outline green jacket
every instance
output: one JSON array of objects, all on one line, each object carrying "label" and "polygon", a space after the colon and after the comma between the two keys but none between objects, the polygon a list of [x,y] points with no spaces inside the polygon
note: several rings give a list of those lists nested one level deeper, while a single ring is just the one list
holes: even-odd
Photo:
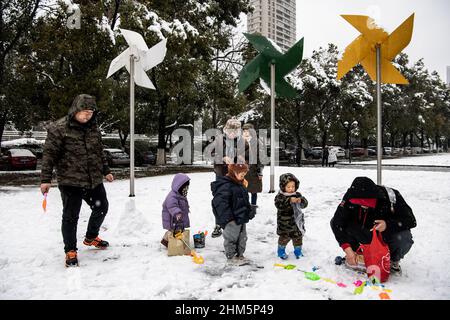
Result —
[{"label": "green jacket", "polygon": [[277,235],[285,235],[301,237],[300,232],[295,222],[294,215],[294,210],[291,203],[290,204],[290,199],[294,197],[302,199],[300,206],[302,209],[308,207],[308,200],[297,191],[295,195],[287,196],[280,192],[275,198],[274,202],[277,209]]},{"label": "green jacket", "polygon": [[[58,184],[61,185],[74,186],[92,189],[103,182],[103,177],[110,173],[106,158],[103,153],[103,146],[100,132],[96,123],[96,114],[97,114],[94,97],[86,95],[79,95],[75,99],[66,117],[60,119],[53,123],[48,129],[47,137],[45,142],[42,162],[41,177],[41,183],[50,183],[52,178],[52,173],[54,168],[56,169]],[[78,112],[85,109],[91,109],[95,111],[89,123],[81,124],[74,119],[74,115]]]}]

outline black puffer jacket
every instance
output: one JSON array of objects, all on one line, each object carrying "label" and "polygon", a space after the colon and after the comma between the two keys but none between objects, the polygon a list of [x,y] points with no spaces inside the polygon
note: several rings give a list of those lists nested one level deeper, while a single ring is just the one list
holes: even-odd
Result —
[{"label": "black puffer jacket", "polygon": [[[398,190],[391,189],[395,194],[395,204],[391,202],[386,188],[375,184],[372,180],[366,177],[356,177],[352,184],[344,196],[331,221],[331,226],[336,239],[340,246],[351,242],[345,230],[348,227],[358,227],[370,230],[374,225],[375,220],[385,220],[387,228],[383,233],[385,236],[416,227],[416,220],[411,209],[405,201]],[[356,202],[361,203],[361,199],[367,202],[373,202],[376,198],[376,203],[375,207],[364,208]]]},{"label": "black puffer jacket", "polygon": [[236,224],[240,225],[248,222],[256,215],[249,202],[248,193],[244,186],[237,183],[227,176],[223,177],[218,177],[217,180],[211,183],[211,190],[213,195],[212,206],[213,212],[216,218],[217,224],[224,228],[230,221],[235,220]]}]

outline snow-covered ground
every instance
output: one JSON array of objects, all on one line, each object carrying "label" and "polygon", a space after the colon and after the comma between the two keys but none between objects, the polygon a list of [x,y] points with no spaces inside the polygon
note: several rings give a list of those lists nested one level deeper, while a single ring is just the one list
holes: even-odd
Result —
[{"label": "snow-covered ground", "polygon": [[[450,153],[439,153],[441,154],[419,155],[415,155],[401,158],[393,159],[383,159],[381,164],[392,165],[400,165],[435,166],[450,166]],[[375,159],[370,161],[352,161],[352,164],[376,164],[377,162]],[[345,160],[341,162],[346,162]]]},{"label": "snow-covered ground", "polygon": [[[264,191],[258,198],[258,215],[247,225],[248,237],[246,256],[265,267],[255,270],[248,266],[225,268],[222,238],[206,237],[206,248],[196,250],[206,259],[203,265],[194,264],[189,256],[169,257],[159,243],[163,232],[161,225],[161,205],[169,189],[173,175],[136,179],[136,198],[129,199],[129,181],[116,181],[106,185],[110,203],[110,209],[100,235],[111,243],[111,247],[103,252],[86,247],[81,244],[89,215],[88,207],[83,204],[78,230],[80,267],[65,269],[61,227],[61,202],[58,189],[53,187],[48,197],[47,214],[41,208],[42,196],[36,187],[16,187],[0,188],[0,299],[111,299],[379,299],[380,291],[367,287],[361,295],[354,295],[354,281],[366,279],[363,275],[355,274],[333,263],[335,256],[343,253],[335,241],[329,222],[341,198],[355,177],[365,174],[376,181],[376,171],[339,168],[298,168],[276,167],[276,187],[280,173],[293,172],[300,180],[300,190],[309,201],[309,207],[305,210],[307,231],[304,241],[304,257],[296,261],[289,243],[290,258],[281,262],[276,256],[277,239],[276,232],[276,210],[273,203],[275,194],[269,194],[269,168],[265,167]],[[415,244],[402,262],[403,276],[390,279],[386,286],[392,299],[450,299],[450,274],[447,268],[450,263],[450,172],[403,171],[384,171],[384,183],[400,190],[416,215],[418,226],[412,230]],[[209,185],[214,177],[213,173],[189,174],[192,179],[188,197],[191,208],[191,233],[206,229],[211,233],[214,223],[210,205],[211,195]],[[314,267],[320,267],[316,272],[322,277],[346,284],[346,289],[322,280],[312,281],[305,278],[302,272],[275,267],[275,263],[295,264],[298,269],[309,271]]]}]

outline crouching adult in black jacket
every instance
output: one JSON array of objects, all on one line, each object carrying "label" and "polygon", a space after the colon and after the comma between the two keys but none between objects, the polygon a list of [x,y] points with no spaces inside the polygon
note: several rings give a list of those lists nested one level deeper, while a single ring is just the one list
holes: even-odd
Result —
[{"label": "crouching adult in black jacket", "polygon": [[346,192],[331,221],[331,227],[337,241],[346,254],[346,263],[351,266],[356,266],[358,262],[357,256],[355,252],[358,248],[360,244],[367,244],[371,242],[373,228],[381,232],[383,239],[389,247],[391,259],[391,272],[394,274],[401,274],[401,270],[399,262],[408,252],[413,244],[412,235],[410,229],[416,227],[416,220],[411,209],[400,194],[398,190],[376,185],[372,180],[366,177],[358,177],[353,180],[351,187]]},{"label": "crouching adult in black jacket", "polygon": [[217,224],[224,229],[223,233],[225,253],[229,261],[237,265],[248,263],[243,254],[246,248],[247,235],[246,232],[246,223],[255,216],[254,208],[250,205],[248,197],[248,192],[246,188],[246,181],[244,178],[248,171],[248,165],[244,164],[230,164],[228,168],[228,172],[226,176],[218,177],[217,180],[211,183],[211,188],[213,196],[212,205]]}]

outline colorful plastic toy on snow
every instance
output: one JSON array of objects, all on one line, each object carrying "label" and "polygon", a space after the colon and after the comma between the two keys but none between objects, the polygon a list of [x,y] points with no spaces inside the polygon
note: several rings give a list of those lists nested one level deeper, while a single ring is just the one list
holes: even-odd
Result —
[{"label": "colorful plastic toy on snow", "polygon": [[42,203],[42,207],[44,211],[45,212],[46,212],[47,202],[47,197],[48,193],[44,193],[44,198]]},{"label": "colorful plastic toy on snow", "polygon": [[282,267],[287,270],[292,270],[296,268],[296,266],[291,264],[286,265],[277,263],[275,264],[274,265],[274,266],[281,267]]},{"label": "colorful plastic toy on snow", "polygon": [[205,246],[205,238],[208,232],[206,231],[204,232],[198,231],[198,233],[194,235],[193,234],[194,246],[196,248],[204,248]]},{"label": "colorful plastic toy on snow", "polygon": [[186,246],[188,248],[191,250],[191,255],[193,258],[193,262],[197,264],[203,264],[204,262],[204,258],[196,253],[184,240],[183,237],[183,233],[181,232],[179,232],[174,235],[176,239],[181,240]]}]

